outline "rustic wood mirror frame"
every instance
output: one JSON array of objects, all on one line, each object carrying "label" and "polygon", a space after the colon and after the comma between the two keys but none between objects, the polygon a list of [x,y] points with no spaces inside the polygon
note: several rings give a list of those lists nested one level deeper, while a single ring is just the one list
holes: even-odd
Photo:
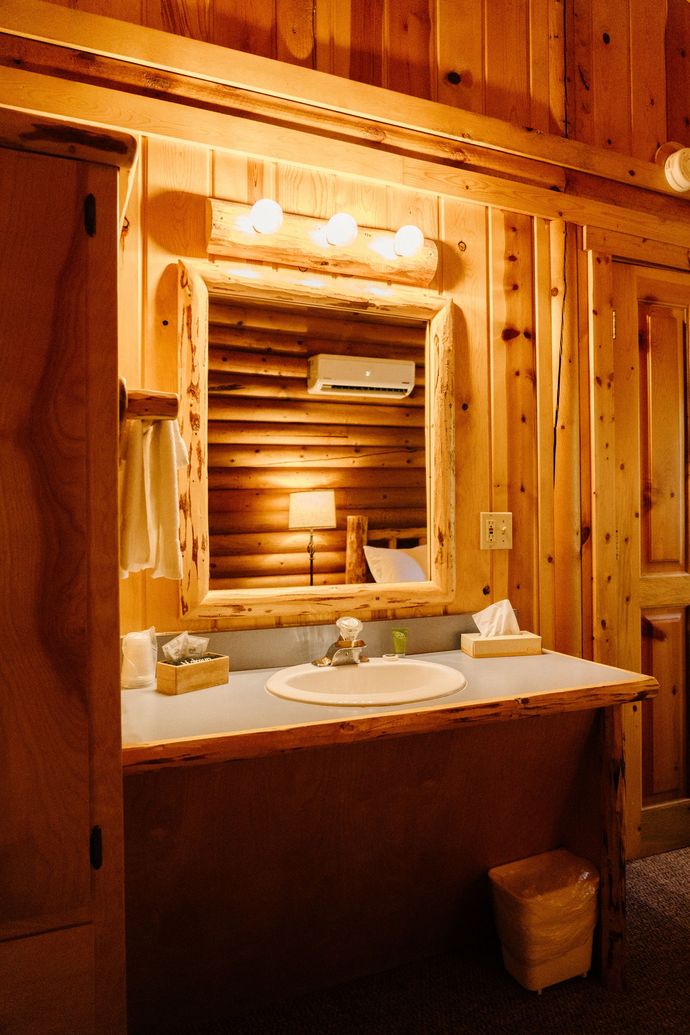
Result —
[{"label": "rustic wood mirror frame", "polygon": [[[298,283],[305,278],[294,270],[260,267],[260,277],[253,279],[235,264],[201,261],[178,263],[178,332],[182,435],[189,449],[190,465],[180,472],[180,532],[184,571],[180,586],[180,615],[183,620],[216,622],[226,618],[278,619],[287,624],[312,624],[350,612],[367,618],[372,611],[398,611],[446,604],[455,594],[454,506],[455,502],[455,422],[454,353],[459,311],[455,304],[433,292],[417,288],[369,282],[351,277],[326,276],[323,288]],[[207,445],[208,335],[209,298],[271,301],[275,304],[311,305],[346,311],[365,311],[387,316],[427,322],[425,412],[428,531],[430,579],[420,583],[362,584],[268,589],[210,590]]]}]

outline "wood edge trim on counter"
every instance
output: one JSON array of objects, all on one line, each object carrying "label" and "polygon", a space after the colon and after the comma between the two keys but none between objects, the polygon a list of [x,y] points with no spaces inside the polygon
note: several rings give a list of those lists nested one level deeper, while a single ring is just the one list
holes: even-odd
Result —
[{"label": "wood edge trim on counter", "polygon": [[325,125],[347,118],[369,119],[381,124],[484,148],[586,172],[667,194],[673,193],[653,156],[647,161],[550,134],[541,133],[497,119],[433,101],[350,80],[345,91],[342,78],[325,72],[306,68],[99,15],[64,8],[37,0],[4,0],[0,14],[0,32],[78,50],[84,54],[120,59],[166,73],[181,74],[251,94],[253,107],[265,96],[273,105],[278,98],[287,105],[317,108]]},{"label": "wood edge trim on counter", "polygon": [[418,734],[527,718],[543,717],[566,712],[606,708],[648,699],[656,695],[658,684],[651,676],[614,685],[607,684],[508,698],[496,701],[459,704],[369,716],[355,716],[288,726],[245,731],[172,741],[125,745],[122,751],[123,773],[150,772],[170,766],[211,764],[254,758],[316,748]]}]

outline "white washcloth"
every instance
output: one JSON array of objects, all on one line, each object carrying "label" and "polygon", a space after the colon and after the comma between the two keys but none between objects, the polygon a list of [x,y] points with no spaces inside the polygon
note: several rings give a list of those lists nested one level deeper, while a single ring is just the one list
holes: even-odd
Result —
[{"label": "white washcloth", "polygon": [[472,615],[478,630],[482,637],[486,637],[502,635],[514,635],[519,633],[519,627],[510,600],[504,599],[491,605],[479,612]]},{"label": "white washcloth", "polygon": [[160,420],[149,422],[127,421],[123,455],[120,528],[120,561],[121,577],[125,578],[129,572],[153,568],[152,576],[179,579],[182,574],[182,560],[179,539],[179,510],[177,469],[188,462],[187,450],[176,420]]}]

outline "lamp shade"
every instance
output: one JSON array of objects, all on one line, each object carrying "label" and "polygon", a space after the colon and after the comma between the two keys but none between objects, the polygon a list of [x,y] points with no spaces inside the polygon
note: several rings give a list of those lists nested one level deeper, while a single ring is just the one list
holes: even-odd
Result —
[{"label": "lamp shade", "polygon": [[321,490],[293,493],[289,495],[289,529],[299,529],[334,528],[336,524],[335,495],[334,490]]}]

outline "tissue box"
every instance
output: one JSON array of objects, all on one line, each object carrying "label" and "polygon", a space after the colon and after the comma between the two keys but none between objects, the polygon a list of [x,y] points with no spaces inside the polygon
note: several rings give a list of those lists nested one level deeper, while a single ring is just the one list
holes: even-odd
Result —
[{"label": "tissue box", "polygon": [[461,633],[461,650],[472,657],[497,657],[542,654],[541,636],[527,631],[522,631],[516,634],[483,637],[480,633]]},{"label": "tissue box", "polygon": [[206,654],[200,660],[187,663],[178,663],[163,661],[157,662],[156,670],[157,684],[157,691],[166,695],[176,695],[228,682],[229,668],[229,657],[215,654]]}]

